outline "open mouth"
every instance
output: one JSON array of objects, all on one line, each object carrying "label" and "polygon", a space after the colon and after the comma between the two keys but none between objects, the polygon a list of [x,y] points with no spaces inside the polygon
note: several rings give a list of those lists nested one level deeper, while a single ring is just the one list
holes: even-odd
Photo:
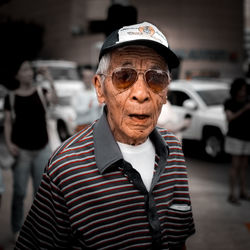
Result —
[{"label": "open mouth", "polygon": [[130,114],[129,116],[132,118],[137,118],[135,119],[143,120],[149,118],[149,115],[141,114]]}]

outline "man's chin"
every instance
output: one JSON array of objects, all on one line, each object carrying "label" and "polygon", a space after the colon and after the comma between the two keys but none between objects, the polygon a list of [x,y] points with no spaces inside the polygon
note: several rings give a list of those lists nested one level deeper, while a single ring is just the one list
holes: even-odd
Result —
[{"label": "man's chin", "polygon": [[128,136],[128,141],[130,141],[130,143],[128,144],[134,145],[138,145],[146,141],[146,140],[151,132],[152,132],[153,128],[152,129],[148,127],[138,127],[130,129]]}]

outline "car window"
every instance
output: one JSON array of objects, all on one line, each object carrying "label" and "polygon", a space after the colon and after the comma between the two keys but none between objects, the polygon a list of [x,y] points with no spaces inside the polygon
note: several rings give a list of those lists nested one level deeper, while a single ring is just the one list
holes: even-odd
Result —
[{"label": "car window", "polygon": [[229,90],[227,89],[215,89],[213,90],[207,90],[197,91],[197,92],[201,97],[206,104],[206,105],[210,106],[215,105],[219,105],[223,104],[225,100],[229,97]]},{"label": "car window", "polygon": [[72,68],[65,68],[49,67],[49,69],[52,75],[54,80],[79,80],[79,78],[76,69]]},{"label": "car window", "polygon": [[181,91],[172,90],[170,91],[169,91],[168,95],[168,99],[172,105],[178,106],[182,106],[184,101],[188,99],[190,99],[190,97],[185,93]]},{"label": "car window", "polygon": [[[76,68],[64,67],[54,67],[46,66],[49,70],[54,80],[75,80],[75,81],[79,80],[79,76],[77,72]],[[38,73],[39,77],[43,79],[43,76]],[[36,69],[35,70],[36,72]]]}]

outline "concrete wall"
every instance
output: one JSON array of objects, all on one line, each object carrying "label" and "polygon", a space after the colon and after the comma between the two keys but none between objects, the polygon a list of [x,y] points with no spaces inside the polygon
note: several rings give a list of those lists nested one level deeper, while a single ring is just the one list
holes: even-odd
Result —
[{"label": "concrete wall", "polygon": [[184,78],[187,72],[192,72],[196,74],[201,70],[204,75],[210,72],[221,77],[233,77],[241,74],[243,55],[243,1],[231,0],[232,1],[214,0],[191,0],[187,1],[183,0],[167,1],[134,0],[133,3],[139,7],[139,21],[144,20],[149,20],[160,26],[168,38],[171,47],[184,59],[181,68],[181,77]]},{"label": "concrete wall", "polygon": [[[242,74],[243,50],[243,0],[157,0],[153,1],[149,0],[131,0],[130,3],[136,7],[138,11],[138,22],[146,20],[155,24],[166,34],[171,47],[177,54],[183,58],[181,66],[181,78],[184,78],[188,74],[199,76],[207,76],[211,75],[223,78],[231,78]],[[107,0],[38,0],[34,1],[30,0],[11,0],[8,4],[1,6],[0,14],[10,15],[15,18],[24,18],[28,20],[33,20],[44,25],[46,29],[44,40],[45,44],[41,53],[41,57],[73,60],[83,64],[87,63],[96,64],[99,49],[105,37],[103,33],[93,34],[88,33],[88,22],[92,20],[104,20],[107,15],[107,11],[111,1]],[[80,35],[73,35],[80,30]]]},{"label": "concrete wall", "polygon": [[245,26],[244,43],[246,59],[245,62],[245,70],[248,71],[248,76],[250,79],[250,0],[245,0],[245,5],[244,9],[245,13],[244,12],[245,18]]}]

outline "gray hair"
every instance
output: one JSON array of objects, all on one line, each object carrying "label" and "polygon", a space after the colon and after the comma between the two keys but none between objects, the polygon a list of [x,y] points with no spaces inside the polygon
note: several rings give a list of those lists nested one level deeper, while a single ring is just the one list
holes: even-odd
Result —
[{"label": "gray hair", "polygon": [[107,74],[110,64],[111,60],[111,54],[109,53],[105,54],[104,54],[101,59],[99,63],[98,67],[96,71],[96,74],[100,75],[102,80],[102,84],[103,83],[105,79],[105,75]]},{"label": "gray hair", "polygon": [[107,53],[103,55],[100,61],[97,69],[96,74],[106,74],[110,65],[111,58],[111,54],[109,53]]}]

